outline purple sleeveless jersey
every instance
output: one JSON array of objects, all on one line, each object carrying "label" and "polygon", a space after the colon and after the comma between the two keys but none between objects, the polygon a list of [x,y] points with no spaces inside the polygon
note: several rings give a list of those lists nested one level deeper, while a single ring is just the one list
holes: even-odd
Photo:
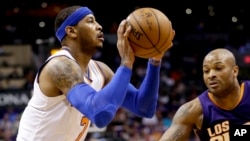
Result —
[{"label": "purple sleeveless jersey", "polygon": [[250,121],[250,81],[244,81],[243,94],[241,101],[238,104],[234,109],[230,110],[226,110],[219,107],[214,104],[210,99],[208,95],[208,91],[203,92],[199,97],[199,99],[201,103],[203,111],[203,122],[201,130],[200,130],[195,133],[200,137],[201,141],[229,141],[232,135],[230,130],[235,127],[241,125],[245,124]]}]

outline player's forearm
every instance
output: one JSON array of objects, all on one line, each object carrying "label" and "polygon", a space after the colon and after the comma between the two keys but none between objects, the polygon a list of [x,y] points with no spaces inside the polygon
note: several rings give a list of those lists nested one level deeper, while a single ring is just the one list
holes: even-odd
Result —
[{"label": "player's forearm", "polygon": [[158,99],[159,86],[160,82],[160,64],[156,62],[155,63],[157,64],[152,64],[151,60],[149,60],[146,75],[141,85],[140,86],[138,91],[139,95],[139,100],[138,104],[139,110],[142,114],[143,113],[149,117],[151,117],[153,116],[155,112]]},{"label": "player's forearm", "polygon": [[192,130],[192,128],[183,126],[179,126],[175,124],[173,124],[173,123],[175,119],[173,119],[172,124],[170,127],[171,128],[168,128],[162,136],[159,141],[186,141],[188,140]]},{"label": "player's forearm", "polygon": [[164,135],[162,136],[159,141],[187,141],[187,139],[183,137],[181,136],[183,135],[179,135],[182,133],[179,132],[177,132],[173,135],[168,135],[170,136]]},{"label": "player's forearm", "polygon": [[158,93],[160,80],[159,79],[160,66],[155,66],[150,63],[152,62],[149,62],[148,65],[147,73],[139,89],[134,88],[132,85],[129,86],[127,95],[126,96],[122,104],[122,106],[128,109],[138,115],[144,117],[151,117],[153,116],[155,112],[158,99]]}]

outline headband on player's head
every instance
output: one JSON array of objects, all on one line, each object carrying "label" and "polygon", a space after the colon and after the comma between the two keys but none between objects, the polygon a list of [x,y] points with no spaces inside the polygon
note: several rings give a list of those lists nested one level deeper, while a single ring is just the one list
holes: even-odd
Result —
[{"label": "headband on player's head", "polygon": [[56,32],[56,36],[60,42],[61,42],[64,37],[66,34],[65,30],[66,26],[72,26],[76,25],[79,21],[89,14],[93,14],[93,12],[87,7],[82,7],[80,8],[75,11],[70,15],[69,15],[59,28],[58,28]]}]

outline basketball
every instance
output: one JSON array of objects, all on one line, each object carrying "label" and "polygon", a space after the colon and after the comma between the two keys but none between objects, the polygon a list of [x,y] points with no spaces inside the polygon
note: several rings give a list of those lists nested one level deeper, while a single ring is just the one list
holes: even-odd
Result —
[{"label": "basketball", "polygon": [[132,29],[128,39],[134,51],[135,55],[136,56],[142,58],[150,58],[162,53],[163,52],[165,52],[168,48],[172,46],[172,41],[175,35],[175,33],[172,27],[172,23],[164,13],[157,9],[149,7],[145,7],[141,8],[138,8],[128,15],[127,20],[130,25],[131,25]]}]

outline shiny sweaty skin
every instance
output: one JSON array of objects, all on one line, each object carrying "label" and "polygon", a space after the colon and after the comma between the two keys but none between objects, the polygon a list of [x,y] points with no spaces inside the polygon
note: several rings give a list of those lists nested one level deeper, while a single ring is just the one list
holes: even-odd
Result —
[{"label": "shiny sweaty skin", "polygon": [[[233,109],[240,97],[240,85],[238,82],[237,78],[239,70],[238,66],[236,64],[234,55],[228,50],[223,48],[220,48],[213,50],[206,55],[203,61],[203,78],[204,82],[208,89],[209,96],[213,99],[214,104],[225,109]],[[182,105],[177,111],[173,118],[172,125],[164,133],[159,141],[187,141],[193,131],[198,131],[202,128],[203,120],[203,113],[201,104],[198,97]]]}]

